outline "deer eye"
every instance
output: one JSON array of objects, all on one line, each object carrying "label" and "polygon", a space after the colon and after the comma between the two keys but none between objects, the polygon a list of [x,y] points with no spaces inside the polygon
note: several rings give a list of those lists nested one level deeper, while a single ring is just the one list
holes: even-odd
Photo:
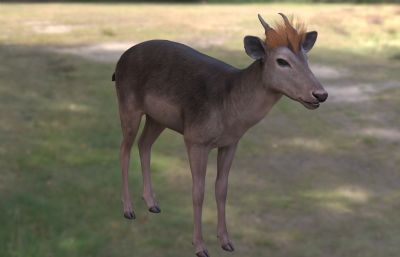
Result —
[{"label": "deer eye", "polygon": [[290,65],[286,60],[279,58],[275,61],[277,62],[279,66],[284,67],[290,67]]}]

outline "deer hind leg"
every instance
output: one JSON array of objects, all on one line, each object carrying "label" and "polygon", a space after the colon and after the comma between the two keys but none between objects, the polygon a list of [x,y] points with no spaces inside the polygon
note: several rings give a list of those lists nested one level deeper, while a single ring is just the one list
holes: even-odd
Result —
[{"label": "deer hind leg", "polygon": [[128,174],[130,158],[131,148],[134,142],[139,126],[141,119],[142,113],[138,111],[132,111],[127,105],[126,109],[123,105],[120,105],[120,115],[123,138],[121,143],[120,152],[120,161],[122,176],[122,185],[123,183],[122,197],[124,217],[128,219],[135,219],[135,214],[133,210],[128,184]]},{"label": "deer hind leg", "polygon": [[146,122],[142,133],[139,139],[138,144],[139,152],[141,163],[142,172],[143,180],[143,194],[142,196],[150,212],[155,213],[160,213],[161,210],[155,200],[153,194],[151,181],[150,168],[151,148],[153,144],[158,137],[165,128],[164,126],[154,120],[150,116],[146,115]]}]

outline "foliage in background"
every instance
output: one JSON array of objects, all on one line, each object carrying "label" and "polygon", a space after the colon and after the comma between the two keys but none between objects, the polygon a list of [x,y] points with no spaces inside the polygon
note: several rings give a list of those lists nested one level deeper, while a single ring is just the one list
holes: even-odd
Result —
[{"label": "foliage in background", "polygon": [[288,3],[378,3],[382,4],[387,3],[400,3],[400,0],[2,0],[5,2],[39,2],[43,3],[48,2],[46,3],[59,2],[86,2],[93,3],[97,2],[102,3],[108,2],[133,3],[228,3],[226,4],[233,3],[239,3],[243,4],[252,3],[283,3],[281,2]]}]

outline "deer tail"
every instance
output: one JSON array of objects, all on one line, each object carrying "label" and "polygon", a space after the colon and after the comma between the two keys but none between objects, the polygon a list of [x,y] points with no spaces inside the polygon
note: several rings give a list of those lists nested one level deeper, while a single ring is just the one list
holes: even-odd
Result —
[{"label": "deer tail", "polygon": [[115,73],[113,73],[112,77],[112,81],[115,81]]}]

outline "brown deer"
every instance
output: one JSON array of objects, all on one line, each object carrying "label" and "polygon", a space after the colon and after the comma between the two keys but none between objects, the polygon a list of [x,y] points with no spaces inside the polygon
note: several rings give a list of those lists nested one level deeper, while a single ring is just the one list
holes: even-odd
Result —
[{"label": "brown deer", "polygon": [[312,49],[317,37],[317,31],[306,32],[304,24],[295,24],[282,13],[283,22],[272,28],[258,15],[259,19],[265,30],[266,40],[247,35],[244,39],[244,47],[247,54],[255,60],[249,67],[240,70],[182,44],[164,40],[152,40],[135,45],[123,54],[117,64],[113,79],[116,86],[123,137],[120,150],[120,156],[123,184],[123,206],[124,216],[129,219],[135,218],[128,187],[128,170],[131,148],[137,134],[142,115],[146,115],[146,121],[138,143],[143,179],[143,198],[151,212],[157,213],[161,211],[153,195],[150,174],[150,157],[152,145],[164,129],[169,128],[183,135],[188,154],[192,178],[192,192],[194,223],[193,232],[193,243],[196,255],[200,257],[208,257],[209,254],[203,241],[201,226],[205,179],[208,155],[211,149],[218,148],[217,167],[217,176],[215,184],[215,192],[218,216],[217,234],[222,248],[227,251],[233,251],[234,247],[228,235],[225,217],[225,206],[227,194],[228,175],[238,142],[245,132],[263,118],[283,95],[299,102],[309,109],[315,109],[327,99],[328,94],[314,76],[308,65],[306,53]]}]

